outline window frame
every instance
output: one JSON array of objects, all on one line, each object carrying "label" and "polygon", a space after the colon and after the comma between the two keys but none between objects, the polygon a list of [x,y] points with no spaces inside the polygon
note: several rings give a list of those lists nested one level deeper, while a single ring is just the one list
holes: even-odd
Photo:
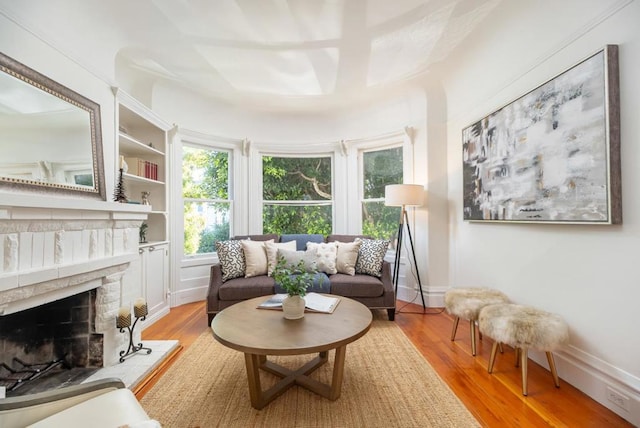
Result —
[{"label": "window frame", "polygon": [[[365,198],[364,184],[365,180],[364,173],[365,175],[364,166],[364,157],[366,153],[377,152],[399,148],[403,148],[403,142],[399,142],[394,144],[375,147],[369,147],[358,149],[358,170],[359,202],[359,214],[360,228],[359,233],[363,234],[362,225],[362,214],[365,203],[378,202],[384,202],[385,198],[384,196],[376,198]],[[403,173],[402,182],[405,182],[405,157],[404,150],[402,150]],[[403,184],[401,183],[392,183],[395,184]]]},{"label": "window frame", "polygon": [[364,191],[363,187],[364,179],[363,154],[366,151],[374,151],[402,147],[403,165],[403,183],[412,183],[414,179],[414,171],[413,140],[407,129],[372,138],[368,138],[342,142],[346,146],[347,182],[357,182],[358,186],[348,186],[346,200],[348,205],[347,212],[347,222],[344,233],[357,234],[362,234],[362,204],[364,200]]},{"label": "window frame", "polygon": [[229,233],[232,237],[235,231],[243,221],[238,209],[238,201],[236,197],[238,191],[236,183],[242,183],[240,178],[242,174],[241,165],[241,146],[242,140],[234,140],[202,135],[192,131],[181,130],[180,134],[179,143],[174,151],[176,159],[180,161],[180,168],[176,168],[175,194],[179,195],[180,204],[175,207],[179,208],[173,211],[180,220],[175,222],[176,228],[173,234],[176,248],[180,248],[179,254],[181,267],[196,266],[206,263],[211,263],[217,260],[217,252],[189,254],[184,253],[184,206],[187,200],[200,200],[189,198],[185,200],[183,196],[182,181],[182,161],[185,146],[214,151],[225,151],[229,154],[228,164],[229,168],[228,175],[228,200],[215,199],[210,201],[229,203]]},{"label": "window frame", "polygon": [[[256,186],[259,193],[259,212],[256,219],[252,219],[259,225],[259,233],[263,233],[264,227],[263,220],[264,208],[267,204],[272,205],[297,206],[331,206],[331,229],[335,231],[336,215],[336,194],[335,196],[336,166],[335,157],[334,153],[325,151],[321,152],[293,153],[286,151],[271,152],[269,151],[261,151],[256,153],[257,163],[259,163],[259,186]],[[264,199],[263,184],[263,157],[292,158],[298,159],[303,158],[329,158],[331,169],[331,194],[332,198],[329,200],[312,200],[308,201],[300,200],[282,200],[270,201]]]}]

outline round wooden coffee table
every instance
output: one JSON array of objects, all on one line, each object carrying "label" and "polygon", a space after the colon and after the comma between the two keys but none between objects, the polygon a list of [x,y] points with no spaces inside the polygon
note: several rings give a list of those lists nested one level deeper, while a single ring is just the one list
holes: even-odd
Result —
[{"label": "round wooden coffee table", "polygon": [[[343,297],[332,314],[306,312],[303,318],[296,320],[286,320],[281,310],[257,309],[258,305],[271,296],[264,296],[238,303],[225,309],[216,315],[211,324],[214,338],[225,346],[244,353],[248,379],[251,403],[254,408],[261,409],[293,385],[298,385],[331,400],[335,400],[340,396],[346,352],[346,345],[363,336],[370,328],[372,321],[372,313],[366,306],[354,300]],[[317,352],[319,355],[295,371],[286,368],[267,360],[267,355],[293,355],[312,354]],[[336,349],[331,385],[327,385],[307,376],[328,361],[328,350]],[[283,379],[267,390],[263,392],[260,381],[260,368]]]}]

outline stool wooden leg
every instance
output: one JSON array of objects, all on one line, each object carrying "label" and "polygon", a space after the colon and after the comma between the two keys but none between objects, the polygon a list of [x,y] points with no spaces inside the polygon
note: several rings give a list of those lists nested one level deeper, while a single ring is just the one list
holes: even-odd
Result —
[{"label": "stool wooden leg", "polygon": [[492,373],[494,365],[497,352],[496,353],[498,346],[498,342],[494,341],[492,348],[491,354],[488,367],[488,373]]},{"label": "stool wooden leg", "polygon": [[455,336],[457,329],[459,321],[459,317],[456,316],[453,325],[453,327],[451,335],[451,341],[453,341],[455,340]]},{"label": "stool wooden leg", "polygon": [[549,364],[550,370],[553,377],[555,386],[558,388],[560,387],[559,380],[555,364],[552,353],[550,352],[546,352],[547,359]]},{"label": "stool wooden leg", "polygon": [[471,343],[472,355],[475,356],[476,354],[476,327],[475,322],[474,320],[470,320],[470,325]]},{"label": "stool wooden leg", "polygon": [[523,395],[526,396],[528,395],[527,372],[528,354],[528,349],[524,348],[520,350],[522,370],[522,381]]},{"label": "stool wooden leg", "polygon": [[515,366],[516,368],[520,366],[520,348],[515,347],[517,348],[514,349],[515,353]]}]

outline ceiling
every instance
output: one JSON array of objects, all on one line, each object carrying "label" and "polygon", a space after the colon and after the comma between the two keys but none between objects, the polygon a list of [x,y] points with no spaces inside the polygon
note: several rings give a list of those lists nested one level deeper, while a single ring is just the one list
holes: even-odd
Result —
[{"label": "ceiling", "polygon": [[278,109],[318,109],[392,95],[423,78],[437,64],[447,58],[482,22],[502,0],[108,0],[0,0],[0,11],[89,69],[106,75],[106,79],[119,86],[118,79],[149,80],[169,82],[209,97],[250,107]]}]

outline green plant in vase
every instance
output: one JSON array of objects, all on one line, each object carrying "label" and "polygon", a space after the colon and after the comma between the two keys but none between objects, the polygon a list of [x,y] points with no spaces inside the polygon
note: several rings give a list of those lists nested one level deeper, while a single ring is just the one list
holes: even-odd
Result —
[{"label": "green plant in vase", "polygon": [[298,319],[304,316],[305,303],[304,298],[308,288],[312,285],[314,277],[317,272],[315,268],[309,268],[303,259],[296,264],[288,264],[283,256],[279,256],[271,277],[286,291],[288,295],[283,302],[283,310],[285,319]]},{"label": "green plant in vase", "polygon": [[289,264],[288,266],[284,257],[280,256],[273,271],[272,276],[276,282],[286,291],[289,296],[293,296],[298,295],[304,298],[307,288],[312,284],[313,278],[312,273],[308,272],[304,260],[300,260],[297,264]]},{"label": "green plant in vase", "polygon": [[143,222],[139,228],[139,242],[142,243],[146,243],[147,241],[147,237],[148,224],[145,222]]}]

